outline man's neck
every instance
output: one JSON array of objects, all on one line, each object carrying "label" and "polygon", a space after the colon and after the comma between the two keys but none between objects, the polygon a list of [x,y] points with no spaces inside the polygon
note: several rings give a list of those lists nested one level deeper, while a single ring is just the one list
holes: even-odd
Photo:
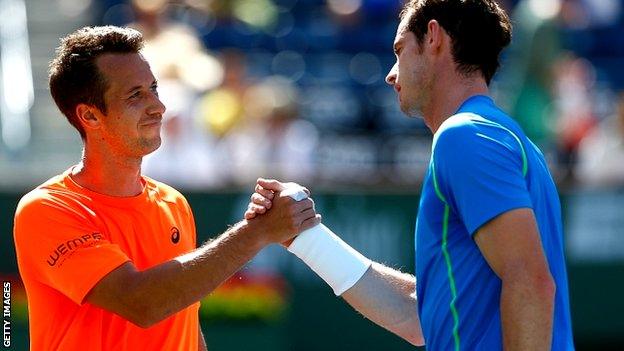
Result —
[{"label": "man's neck", "polygon": [[448,79],[438,80],[445,83],[438,84],[433,88],[430,103],[423,108],[424,119],[426,124],[435,135],[442,123],[455,114],[463,102],[469,98],[476,95],[489,95],[489,90],[486,83],[482,77],[466,77],[458,75],[451,75]]},{"label": "man's neck", "polygon": [[141,181],[141,157],[121,157],[112,152],[101,152],[101,150],[95,150],[85,145],[82,161],[72,170],[72,178],[81,186],[98,193],[113,196],[124,197],[135,196],[139,194],[143,191],[143,185]]}]

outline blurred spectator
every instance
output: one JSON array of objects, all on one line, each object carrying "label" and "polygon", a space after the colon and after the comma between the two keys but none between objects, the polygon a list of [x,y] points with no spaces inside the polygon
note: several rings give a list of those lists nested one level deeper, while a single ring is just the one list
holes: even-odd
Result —
[{"label": "blurred spectator", "polygon": [[595,27],[606,26],[614,24],[618,19],[621,13],[622,5],[622,0],[570,0],[566,2],[566,9],[563,10],[566,12],[566,21],[570,27],[577,29],[585,29]]},{"label": "blurred spectator", "polygon": [[207,52],[194,29],[186,23],[171,21],[167,15],[169,2],[165,0],[131,0],[135,21],[128,25],[142,32],[145,40],[145,46],[142,52],[150,62],[152,70],[159,81],[159,89],[163,103],[167,106],[163,121],[162,137],[163,141],[160,148],[145,159],[143,169],[146,175],[177,185],[194,188],[221,185],[228,172],[220,172],[219,161],[219,154],[212,151],[213,142],[210,135],[197,128],[193,115],[195,105],[199,95],[221,84],[223,77],[223,69],[219,61]]},{"label": "blurred spectator", "polygon": [[521,0],[512,11],[512,20],[514,27],[514,36],[511,44],[505,53],[505,57],[498,79],[498,92],[502,106],[515,117],[530,139],[542,147],[547,149],[551,146],[553,139],[554,114],[552,110],[554,71],[555,64],[562,53],[560,46],[559,30],[557,21],[561,6],[561,0]]},{"label": "blurred spectator", "polygon": [[220,164],[221,154],[214,149],[215,141],[201,129],[197,127],[192,118],[192,112],[195,98],[190,88],[179,81],[169,80],[164,80],[159,83],[159,92],[161,99],[167,107],[163,120],[162,137],[162,144],[158,150],[144,158],[143,167],[144,174],[159,180],[187,188],[198,188],[219,186],[225,182],[230,173],[223,170]]},{"label": "blurred spectator", "polygon": [[277,6],[273,0],[211,0],[211,7],[215,12],[219,18],[230,21],[232,20],[239,21],[246,24],[252,31],[262,31],[269,34],[277,34],[280,29],[280,16],[288,12],[280,12],[280,7]]},{"label": "blurred spectator", "polygon": [[230,166],[233,172],[233,176],[238,183],[244,184],[254,181],[258,176],[273,177],[302,182],[306,182],[314,176],[315,152],[318,141],[318,131],[310,122],[299,119],[298,90],[292,81],[278,76],[273,76],[266,79],[248,89],[244,99],[246,122],[226,137],[222,142],[226,144],[230,154]]},{"label": "blurred spectator", "polygon": [[620,92],[615,113],[611,116],[605,119],[591,132],[583,139],[579,147],[578,160],[576,167],[576,175],[579,182],[584,185],[592,187],[603,187],[620,186],[624,185],[624,92]]},{"label": "blurred spectator", "polygon": [[128,25],[138,30],[144,35],[145,43],[143,53],[148,61],[150,61],[152,70],[158,79],[175,79],[181,81],[198,92],[203,92],[219,85],[223,78],[223,70],[218,60],[208,53],[200,40],[198,35],[190,25],[179,22],[170,22],[167,16],[168,0],[132,0],[132,7],[135,13],[136,21]]},{"label": "blurred spectator", "polygon": [[566,183],[574,180],[574,166],[576,162],[578,147],[581,141],[592,129],[596,123],[594,108],[595,71],[593,65],[587,60],[572,55],[561,61],[556,70],[556,111],[558,117],[556,125],[558,148],[558,162],[561,169],[560,181]]},{"label": "blurred spectator", "polygon": [[[163,99],[170,109],[163,123],[163,147],[146,161],[147,174],[177,184],[195,187],[245,184],[260,175],[280,177],[289,175],[302,181],[310,177],[317,182],[347,179],[349,184],[359,184],[358,175],[366,175],[365,179],[381,179],[386,163],[394,164],[404,158],[378,146],[380,135],[410,134],[417,128],[398,111],[392,92],[380,80],[384,69],[392,64],[391,50],[383,49],[394,34],[395,25],[388,26],[387,16],[395,17],[401,0],[325,0],[317,2],[290,0],[155,0],[130,0],[135,21],[132,25],[143,32],[148,42],[145,53],[150,59],[164,93]],[[595,71],[587,61],[566,57],[562,47],[577,47],[562,39],[584,28],[612,22],[622,7],[613,0],[498,0],[512,16],[515,28],[513,43],[507,52],[495,87],[507,110],[515,115],[530,137],[564,166],[557,179],[571,180],[580,141],[592,127],[600,104],[595,102]],[[188,15],[190,7],[217,21],[209,30],[198,29],[198,15]],[[289,102],[275,90],[296,91],[296,85],[304,91]],[[219,51],[219,62],[204,47],[195,28],[201,31],[204,41]],[[398,142],[420,145],[418,136],[409,139],[396,135]],[[271,74],[285,76],[290,82],[274,76],[253,85]],[[574,36],[576,43],[594,38]],[[187,172],[179,172],[186,164]]]},{"label": "blurred spectator", "polygon": [[232,130],[237,124],[241,123],[244,115],[243,101],[243,97],[249,85],[248,79],[246,75],[246,60],[245,56],[242,52],[233,50],[226,50],[221,53],[221,61],[224,68],[224,77],[221,85],[217,88],[208,92],[199,100],[198,113],[199,124],[203,126],[206,132],[220,138],[224,136]]}]

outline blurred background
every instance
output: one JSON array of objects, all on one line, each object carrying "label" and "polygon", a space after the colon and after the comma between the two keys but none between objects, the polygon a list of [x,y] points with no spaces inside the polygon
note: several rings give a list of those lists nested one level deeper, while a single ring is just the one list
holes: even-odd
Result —
[{"label": "blurred background", "polygon": [[[421,120],[403,117],[394,92],[383,81],[394,62],[392,47],[401,1],[393,0],[0,0],[0,213],[0,276],[12,283],[12,347],[17,350],[28,349],[26,298],[18,276],[12,237],[12,219],[18,199],[35,186],[75,164],[80,158],[82,141],[53,104],[47,84],[47,66],[61,37],[85,25],[128,25],[141,30],[147,40],[144,53],[159,81],[161,97],[166,106],[162,147],[144,160],[144,174],[177,187],[187,196],[193,207],[200,241],[216,235],[241,218],[257,177],[261,176],[299,182],[311,189],[325,223],[366,256],[414,273],[413,231],[421,182],[430,156],[431,134]],[[579,350],[624,350],[624,231],[624,0],[500,0],[514,21],[513,44],[503,53],[502,66],[491,87],[497,101],[520,122],[527,133],[544,151],[560,189],[563,208],[575,341]],[[245,268],[202,302],[202,324],[210,350],[407,350],[414,348],[362,318],[339,299],[306,266],[277,247],[266,248]]]}]

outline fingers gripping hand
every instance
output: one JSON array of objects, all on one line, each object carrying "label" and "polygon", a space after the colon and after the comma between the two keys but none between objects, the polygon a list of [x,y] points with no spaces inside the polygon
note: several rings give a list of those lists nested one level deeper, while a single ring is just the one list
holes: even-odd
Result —
[{"label": "fingers gripping hand", "polygon": [[[268,189],[260,184],[256,188],[256,192],[252,195],[248,210],[246,213],[246,220],[253,216],[254,219],[249,221],[249,224],[257,227],[268,242],[281,243],[287,242],[299,233],[320,223],[321,217],[316,214],[313,200],[307,197],[309,192],[299,185],[292,183],[283,183],[275,181],[263,181],[271,189]],[[299,196],[293,196],[293,188],[296,188],[300,192]]]},{"label": "fingers gripping hand", "polygon": [[247,221],[256,217],[256,215],[263,214],[272,207],[272,201],[274,198],[274,192],[265,189],[258,185],[256,185],[255,192],[251,195],[250,200],[247,211],[245,213],[244,217]]},{"label": "fingers gripping hand", "polygon": [[264,189],[276,192],[280,192],[286,189],[294,188],[301,189],[309,196],[311,192],[306,188],[296,183],[292,182],[285,183],[277,181],[278,180],[270,179],[258,178],[257,183],[260,187],[264,188]]},{"label": "fingers gripping hand", "polygon": [[263,188],[260,184],[256,184],[255,188],[255,192],[251,195],[250,200],[247,211],[245,212],[244,217],[247,220],[253,219],[259,214],[263,214],[271,208],[273,199],[275,194],[274,191]]},{"label": "fingers gripping hand", "polygon": [[306,188],[292,182],[284,183],[271,179],[258,178],[255,189],[255,193],[251,195],[250,203],[247,210],[244,215],[244,219],[248,220],[252,219],[259,215],[263,214],[270,209],[276,192],[279,192],[285,189],[294,188],[299,188],[303,190],[308,197],[310,195],[310,191]]}]

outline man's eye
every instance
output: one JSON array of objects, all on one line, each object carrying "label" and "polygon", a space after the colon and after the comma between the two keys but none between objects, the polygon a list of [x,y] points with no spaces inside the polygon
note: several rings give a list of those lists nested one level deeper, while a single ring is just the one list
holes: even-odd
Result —
[{"label": "man's eye", "polygon": [[136,92],[132,94],[129,98],[131,99],[136,98],[140,96],[140,91],[136,91]]},{"label": "man's eye", "polygon": [[154,86],[151,86],[150,90],[156,95],[158,96],[158,86],[156,85],[152,85]]}]

